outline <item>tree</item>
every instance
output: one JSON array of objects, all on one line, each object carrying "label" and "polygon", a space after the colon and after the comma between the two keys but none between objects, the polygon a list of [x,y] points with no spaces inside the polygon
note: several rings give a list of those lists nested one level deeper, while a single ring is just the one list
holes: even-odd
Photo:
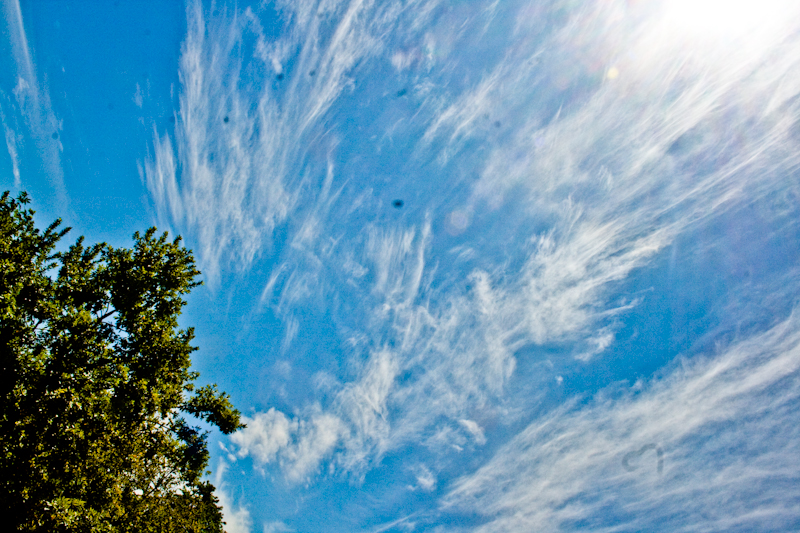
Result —
[{"label": "tree", "polygon": [[24,531],[223,531],[221,512],[211,484],[202,479],[209,460],[205,432],[186,421],[186,414],[206,421],[228,434],[243,426],[227,395],[210,386],[194,389],[198,373],[189,371],[193,329],[179,330],[177,319],[185,302],[183,296],[200,284],[191,252],[181,246],[180,237],[170,242],[166,233],[157,237],[155,227],[143,234],[135,233],[133,248],[114,248],[103,243],[86,247],[81,236],[67,251],[55,252],[58,242],[70,229],[59,230],[60,218],[43,231],[36,229],[25,192],[14,199],[6,192],[0,200],[0,410],[0,513],[7,528]]}]

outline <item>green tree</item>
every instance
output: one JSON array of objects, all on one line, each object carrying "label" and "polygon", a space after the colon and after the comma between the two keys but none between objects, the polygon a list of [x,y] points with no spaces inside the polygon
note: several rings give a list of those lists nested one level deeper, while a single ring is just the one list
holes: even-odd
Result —
[{"label": "green tree", "polygon": [[0,511],[4,526],[23,531],[222,531],[222,515],[211,484],[202,479],[209,460],[205,433],[185,420],[185,413],[204,420],[228,434],[243,426],[227,395],[213,386],[193,387],[198,374],[189,370],[193,330],[179,330],[177,319],[185,303],[183,296],[200,283],[191,252],[152,228],[143,235],[135,233],[133,248],[114,248],[103,243],[86,247],[81,236],[66,252],[55,252],[57,243],[70,229],[59,230],[60,219],[41,232],[35,225],[25,192],[15,199],[6,192],[0,200],[0,403]]}]

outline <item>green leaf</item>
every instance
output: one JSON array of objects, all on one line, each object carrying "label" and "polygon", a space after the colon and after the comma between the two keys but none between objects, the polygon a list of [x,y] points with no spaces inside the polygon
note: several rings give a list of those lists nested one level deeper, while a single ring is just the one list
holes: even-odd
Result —
[{"label": "green leaf", "polygon": [[0,427],[0,510],[10,531],[222,531],[222,514],[211,485],[201,479],[208,462],[206,435],[180,418],[180,411],[205,419],[227,434],[243,426],[227,395],[214,386],[198,388],[188,400],[184,399],[199,374],[190,371],[193,331],[178,328],[178,319],[188,293],[199,284],[194,259],[178,238],[171,241],[152,227],[143,234],[135,233],[132,248],[114,248],[104,243],[86,245],[82,237],[64,252],[56,253],[54,248],[70,229],[60,230],[60,219],[41,231],[35,227],[27,193],[14,198],[7,191],[0,199]]}]

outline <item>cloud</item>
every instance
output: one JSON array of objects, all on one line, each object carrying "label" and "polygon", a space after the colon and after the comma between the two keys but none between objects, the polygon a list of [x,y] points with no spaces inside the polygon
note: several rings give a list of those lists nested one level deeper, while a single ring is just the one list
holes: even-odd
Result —
[{"label": "cloud", "polygon": [[249,533],[252,529],[252,519],[248,509],[241,500],[237,503],[231,495],[227,486],[223,480],[227,468],[227,464],[224,460],[220,460],[216,469],[214,481],[215,487],[215,494],[219,500],[219,504],[222,508],[223,520],[225,524],[224,528],[227,533]]},{"label": "cloud", "polygon": [[289,481],[296,482],[306,480],[315,472],[322,460],[326,458],[339,441],[344,428],[341,420],[335,416],[328,414],[321,413],[314,416],[308,422],[300,421],[297,439],[294,446],[288,448],[283,458],[283,467]]},{"label": "cloud", "polygon": [[[770,49],[749,50],[746,56],[725,57],[721,68],[707,56],[687,56],[677,39],[654,41],[641,27],[618,21],[623,2],[576,10],[561,24],[549,24],[545,4],[520,2],[465,15],[456,8],[433,16],[437,3],[356,2],[278,4],[271,22],[262,12],[236,11],[237,16],[206,22],[199,2],[188,6],[189,30],[181,62],[182,93],[175,140],[154,132],[154,155],[143,167],[161,217],[194,233],[203,269],[213,278],[242,276],[257,265],[263,291],[253,313],[270,314],[282,323],[280,354],[312,358],[316,377],[327,375],[325,397],[292,406],[292,418],[273,409],[247,418],[248,429],[231,437],[240,457],[251,456],[257,466],[278,465],[289,480],[299,484],[320,472],[341,472],[359,480],[390,453],[413,449],[440,457],[472,451],[525,421],[532,407],[545,403],[549,384],[574,372],[591,374],[615,344],[620,322],[640,301],[619,288],[681,238],[752,201],[781,191],[798,167],[794,127],[800,84],[797,53],[786,50],[763,68],[759,60]],[[658,440],[641,434],[614,460],[611,452],[568,458],[596,473],[619,467],[625,454],[656,443],[665,455],[665,477],[678,442],[658,432]],[[544,430],[572,436],[560,417],[604,433],[566,407],[542,419]],[[331,363],[297,341],[318,334],[330,335]],[[473,40],[492,21],[503,17],[516,22],[487,41]],[[586,492],[577,474],[557,487],[566,495]],[[478,491],[465,482],[450,498],[455,508]],[[280,38],[269,39],[263,27],[267,22],[285,25]],[[545,506],[541,520],[567,520]],[[611,407],[597,406],[591,413],[611,417]],[[638,459],[651,460],[655,449],[647,448]],[[402,208],[390,207],[396,198],[405,198]]]},{"label": "cloud", "polygon": [[223,516],[224,526],[226,533],[249,533],[252,529],[252,519],[249,511],[246,507],[234,505],[234,501],[225,489],[217,489],[215,493],[219,500],[219,504],[223,510]]},{"label": "cloud", "polygon": [[461,419],[457,422],[463,427],[470,433],[475,440],[477,444],[482,445],[486,443],[486,438],[484,434],[483,430],[475,421],[465,419]]},{"label": "cloud", "polygon": [[[0,89],[0,120],[3,124],[7,148],[12,162],[12,169],[16,187],[22,183],[22,176],[20,163],[22,143],[17,143],[22,131],[29,133],[38,158],[44,164],[45,176],[58,195],[60,203],[66,203],[66,193],[63,180],[63,170],[61,166],[61,143],[53,141],[57,139],[60,122],[53,112],[47,85],[39,82],[36,72],[35,60],[29,46],[19,0],[4,0],[3,6],[5,29],[2,33],[9,40],[14,71],[11,75],[16,82],[9,96]],[[21,119],[17,124],[16,116]]]},{"label": "cloud", "polygon": [[476,471],[457,480],[443,502],[445,507],[484,517],[476,531],[572,530],[587,526],[596,531],[671,529],[684,531],[733,530],[771,530],[789,528],[798,510],[798,432],[794,414],[800,401],[800,323],[795,315],[763,333],[732,345],[720,353],[682,365],[664,377],[622,392],[622,397],[604,399],[602,394],[587,406],[567,405],[530,424]]},{"label": "cloud", "polygon": [[339,407],[335,414],[323,413],[316,407],[308,410],[305,414],[307,418],[291,420],[274,408],[265,413],[258,413],[253,417],[242,417],[247,427],[231,436],[231,441],[238,449],[237,454],[240,458],[251,456],[259,466],[268,464],[277,458],[288,480],[292,482],[303,481],[318,468],[319,464],[339,445],[346,449],[340,459],[346,469],[360,469],[369,457],[371,450],[386,448],[383,442],[388,436],[386,400],[396,372],[393,362],[387,354],[383,352],[374,359],[363,380],[347,387],[338,394]]},{"label": "cloud", "polygon": [[416,486],[410,488],[415,489],[419,488],[424,491],[431,491],[435,489],[437,480],[435,475],[426,467],[423,465],[419,465],[415,470]]},{"label": "cloud", "polygon": [[349,428],[344,445],[347,451],[342,460],[344,467],[349,470],[359,470],[368,464],[372,454],[379,455],[389,446],[387,441],[390,435],[390,424],[387,402],[398,372],[398,363],[389,350],[383,350],[373,355],[361,379],[344,387],[338,395],[336,411],[348,422]]},{"label": "cloud", "polygon": [[[345,8],[333,2],[328,9],[333,12],[343,11],[333,34],[326,35],[323,17],[327,9],[310,2],[284,3],[279,6],[280,16],[297,24],[297,30],[276,41],[269,40],[258,18],[249,8],[221,22],[206,21],[200,1],[188,3],[188,33],[182,49],[180,73],[182,91],[176,125],[176,147],[156,133],[154,139],[155,152],[145,163],[146,182],[163,222],[190,232],[201,243],[197,255],[210,282],[217,282],[220,268],[244,269],[251,265],[270,244],[273,231],[290,216],[309,217],[304,206],[310,202],[316,206],[313,190],[317,172],[327,164],[328,141],[319,143],[326,129],[324,119],[337,98],[352,84],[350,73],[360,60],[375,54],[383,46],[376,36],[390,21],[396,5],[380,8],[369,2],[352,2]],[[296,69],[290,82],[282,66],[289,50],[302,50],[293,60]],[[253,69],[261,74],[250,80],[244,75]],[[318,152],[309,160],[309,145]],[[179,175],[172,171],[163,168],[180,168]],[[264,76],[276,83],[263,82]]]},{"label": "cloud", "polygon": [[263,533],[275,533],[290,532],[294,530],[282,522],[278,521],[273,522],[265,523],[263,529]]},{"label": "cloud", "polygon": [[6,118],[0,107],[0,120],[3,124],[5,137],[6,145],[12,164],[12,172],[14,179],[14,187],[20,187],[21,185],[20,164],[17,146],[17,136],[15,132],[7,123]]},{"label": "cloud", "polygon": [[320,463],[338,443],[344,430],[342,422],[337,417],[319,412],[310,416],[308,420],[291,420],[274,408],[265,413],[258,413],[253,417],[241,417],[247,427],[231,436],[231,442],[236,446],[238,458],[251,457],[259,467],[277,460],[291,483],[305,481],[316,470]]},{"label": "cloud", "polygon": [[243,423],[248,427],[233,434],[230,441],[239,447],[238,455],[242,457],[251,456],[260,464],[270,463],[281,450],[287,447],[293,435],[298,429],[297,421],[291,421],[282,413],[273,408],[265,413],[258,413],[253,417],[242,416]]},{"label": "cloud", "polygon": [[[158,205],[160,218],[165,220],[172,219],[179,220],[183,218],[183,210],[179,200],[179,194],[176,182],[176,163],[171,139],[168,135],[160,136],[154,130],[154,144],[155,158],[145,161],[144,172],[147,185],[151,192],[159,197],[167,198],[171,201]],[[170,209],[169,215],[163,210]]]}]

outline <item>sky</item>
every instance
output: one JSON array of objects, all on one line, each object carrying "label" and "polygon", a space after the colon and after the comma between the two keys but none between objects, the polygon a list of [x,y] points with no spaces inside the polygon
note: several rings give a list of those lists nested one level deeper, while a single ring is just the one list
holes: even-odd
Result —
[{"label": "sky", "polygon": [[40,226],[60,216],[76,236],[123,247],[149,225],[181,235],[197,259],[204,284],[191,294],[180,324],[196,328],[194,368],[230,395],[248,427],[229,436],[210,434],[211,473],[230,533],[277,532],[783,531],[800,530],[800,211],[800,3],[788,0],[326,0],[201,2],[2,0],[0,43],[0,114],[5,149],[0,150],[1,189],[30,192]]}]

